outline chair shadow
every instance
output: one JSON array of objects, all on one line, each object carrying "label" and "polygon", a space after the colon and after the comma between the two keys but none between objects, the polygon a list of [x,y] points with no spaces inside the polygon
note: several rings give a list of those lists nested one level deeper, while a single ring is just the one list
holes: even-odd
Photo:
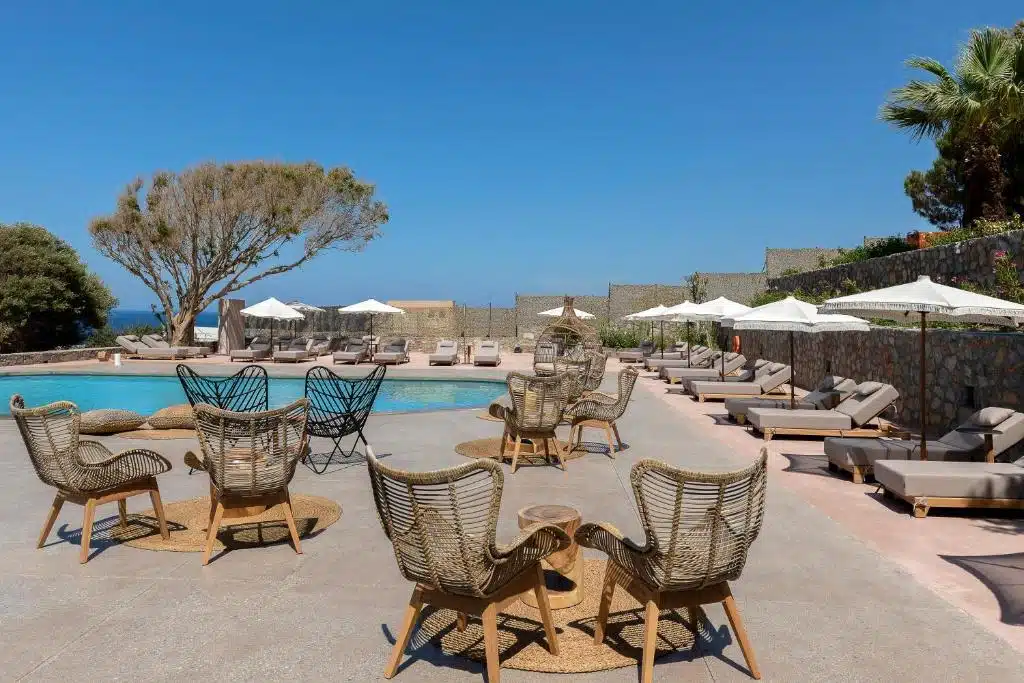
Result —
[{"label": "chair shadow", "polygon": [[[355,467],[363,467],[367,464],[366,451],[353,450],[348,456],[341,453],[335,453],[332,460],[332,453],[328,451],[315,453],[311,451],[301,462],[309,471],[321,476],[345,471]],[[374,454],[378,460],[390,457],[390,453]],[[328,465],[322,472],[313,467],[319,468]]]},{"label": "chair shadow", "polygon": [[942,559],[963,569],[974,576],[992,592],[1000,607],[1000,619],[1003,623],[1011,625],[1024,625],[1024,552],[1004,555],[965,556],[939,555]]},{"label": "chair shadow", "polygon": [[583,440],[578,444],[573,446],[571,450],[576,451],[581,450],[589,454],[597,454],[606,455],[610,457],[623,452],[627,451],[630,447],[629,443],[623,442],[621,448],[616,447],[614,451],[611,450],[606,442],[598,441],[591,441]]},{"label": "chair shadow", "polygon": [[[127,541],[159,534],[159,527],[156,519],[132,513],[128,515],[129,532],[122,531],[118,538],[112,535],[114,531],[119,529],[120,521],[118,514],[97,520],[94,520],[89,546],[91,550],[88,559],[90,560],[110,548],[121,544]],[[42,547],[46,548],[63,543],[80,546],[83,528],[69,528],[69,524],[64,524],[54,532],[60,541],[47,543]],[[185,530],[184,526],[168,520],[167,527],[169,532]],[[137,527],[137,531],[131,531],[132,527]]]},{"label": "chair shadow", "polygon": [[801,454],[780,452],[781,456],[787,459],[789,463],[783,472],[825,477],[832,479],[837,477],[828,468],[829,461],[827,456]]}]

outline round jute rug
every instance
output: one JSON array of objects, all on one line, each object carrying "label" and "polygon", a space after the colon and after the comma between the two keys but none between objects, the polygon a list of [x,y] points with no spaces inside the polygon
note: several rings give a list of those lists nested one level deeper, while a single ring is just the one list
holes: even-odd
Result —
[{"label": "round jute rug", "polygon": [[[585,560],[584,573],[585,598],[578,606],[552,611],[561,653],[556,657],[549,652],[538,610],[517,600],[498,616],[499,648],[502,668],[552,673],[584,673],[638,665],[642,654],[644,615],[642,607],[623,589],[617,588],[613,598],[603,644],[595,645],[593,639],[606,563],[602,560]],[[478,617],[470,617],[465,632],[456,630],[456,612],[445,609],[425,608],[417,638],[419,643],[430,642],[447,654],[485,662],[482,625]],[[659,621],[656,658],[677,650],[693,648],[697,633],[709,639],[710,631],[700,609],[696,610],[697,625],[694,629],[688,610],[664,610]]]},{"label": "round jute rug", "polygon": [[194,429],[140,429],[127,432],[122,432],[115,435],[120,438],[147,440],[161,440],[192,439],[196,439],[196,433]]},{"label": "round jute rug", "polygon": [[[182,501],[165,503],[164,508],[169,531],[169,540],[164,540],[160,535],[157,521],[153,509],[137,514],[129,514],[127,529],[114,524],[109,532],[111,539],[140,549],[180,552],[202,552],[205,546],[209,517],[210,501],[209,496]],[[258,515],[225,520],[218,534],[214,550],[244,548],[289,541],[290,537],[281,507],[277,505]],[[300,537],[315,533],[337,522],[341,515],[341,507],[335,502],[322,497],[303,494],[291,494],[293,512]]]},{"label": "round jute rug", "polygon": [[[502,441],[501,437],[494,437],[469,441],[460,443],[455,446],[455,451],[465,457],[479,459],[498,459]],[[531,445],[524,444],[520,451],[519,461],[528,464],[541,464],[547,461],[542,445],[538,454],[533,454]],[[563,450],[563,460],[568,461],[580,458],[587,455],[588,451],[584,448],[577,448],[566,453],[568,442],[558,440]],[[506,446],[504,460],[511,462],[514,447]],[[556,459],[552,448],[551,458]]]}]

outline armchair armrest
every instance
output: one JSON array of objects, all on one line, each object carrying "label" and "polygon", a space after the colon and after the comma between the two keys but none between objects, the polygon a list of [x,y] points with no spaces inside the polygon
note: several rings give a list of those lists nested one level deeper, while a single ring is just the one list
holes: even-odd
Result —
[{"label": "armchair armrest", "polygon": [[496,544],[490,551],[494,574],[499,575],[498,581],[499,585],[514,578],[548,555],[566,548],[570,545],[571,539],[563,530],[551,524],[537,523],[526,528],[508,544]]},{"label": "armchair armrest", "polygon": [[129,478],[139,478],[149,476],[154,476],[170,471],[171,463],[161,455],[151,450],[138,448],[126,450],[113,455],[103,444],[93,441],[81,441],[79,450],[76,456],[78,463],[87,470],[102,470],[115,468]]}]

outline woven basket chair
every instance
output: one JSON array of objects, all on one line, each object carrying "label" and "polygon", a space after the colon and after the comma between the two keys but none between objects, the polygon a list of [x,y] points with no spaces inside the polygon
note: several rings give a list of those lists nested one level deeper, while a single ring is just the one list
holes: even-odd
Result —
[{"label": "woven basket chair", "polygon": [[598,390],[603,382],[608,356],[602,353],[594,351],[588,351],[587,353],[591,361],[589,371],[584,382],[584,395]]},{"label": "woven basket chair", "polygon": [[[309,458],[306,464],[316,473],[323,474],[338,452],[344,459],[353,456],[359,440],[369,446],[363,430],[386,373],[386,365],[380,364],[365,377],[356,379],[343,378],[324,366],[315,366],[307,372],[305,382],[305,397],[310,400],[309,415],[306,428],[308,435],[329,438],[334,442],[334,448],[320,470]],[[357,435],[350,450],[346,453],[341,447],[341,439],[353,434]]]},{"label": "woven basket chair", "polygon": [[301,545],[292,513],[288,486],[294,475],[297,463],[305,455],[307,443],[306,424],[309,403],[307,398],[301,398],[287,406],[269,411],[251,412],[233,412],[200,403],[193,408],[198,439],[210,481],[211,503],[209,533],[202,560],[204,565],[208,564],[215,539],[226,510],[245,512],[254,507],[281,504],[296,553],[301,553]]},{"label": "woven basket chair", "polygon": [[168,532],[156,477],[171,470],[171,464],[158,453],[145,449],[129,449],[115,455],[99,442],[79,439],[80,410],[73,403],[61,401],[34,408],[26,408],[22,396],[15,394],[10,398],[10,412],[16,422],[37,475],[43,483],[58,490],[37,543],[37,548],[42,548],[65,501],[85,506],[81,539],[80,562],[87,563],[96,506],[117,501],[121,526],[127,526],[126,498],[149,493],[162,537],[168,539]]},{"label": "woven basket chair", "polygon": [[565,375],[565,379],[567,398],[570,403],[577,401],[582,397],[586,390],[592,365],[592,359],[589,354],[583,354],[582,357],[563,356],[555,359],[554,363],[555,375]]},{"label": "woven basket chair", "polygon": [[523,440],[528,439],[533,445],[534,454],[538,453],[538,440],[542,443],[545,454],[550,461],[551,454],[549,442],[554,442],[554,451],[560,466],[565,470],[564,456],[556,436],[556,428],[561,423],[568,401],[567,376],[563,374],[550,377],[540,377],[511,372],[506,379],[511,405],[504,412],[505,427],[498,460],[503,460],[507,446],[513,447],[512,472],[516,471]]},{"label": "woven basket chair", "polygon": [[415,474],[381,465],[368,448],[367,460],[371,485],[380,522],[393,547],[400,572],[416,584],[384,675],[389,678],[395,675],[424,603],[458,611],[458,630],[465,630],[467,614],[482,617],[489,682],[499,682],[497,615],[526,591],[535,591],[550,652],[557,656],[559,652],[540,560],[569,546],[570,538],[554,524],[535,524],[524,530],[508,545],[498,545],[496,535],[504,478],[499,464],[488,460],[472,462],[454,468]]},{"label": "woven basket chair", "polygon": [[645,607],[645,635],[642,662],[642,682],[649,683],[652,679],[659,610],[687,607],[695,625],[703,604],[722,602],[753,678],[761,679],[753,651],[728,584],[741,576],[750,546],[758,536],[764,516],[767,450],[763,448],[757,461],[743,470],[721,473],[704,473],[674,468],[662,462],[644,459],[633,466],[630,477],[646,538],[641,545],[625,538],[617,529],[606,523],[586,523],[574,534],[578,544],[605,552],[609,559],[595,631],[595,643],[601,644],[615,586],[621,586]]},{"label": "woven basket chair", "polygon": [[618,377],[618,394],[613,396],[599,392],[590,392],[566,410],[566,417],[570,419],[572,427],[569,443],[574,446],[582,443],[584,428],[595,428],[604,430],[609,448],[609,455],[614,458],[616,447],[612,439],[613,432],[620,451],[624,448],[617,426],[617,421],[625,412],[639,374],[637,370],[632,368],[625,368],[620,371]]}]

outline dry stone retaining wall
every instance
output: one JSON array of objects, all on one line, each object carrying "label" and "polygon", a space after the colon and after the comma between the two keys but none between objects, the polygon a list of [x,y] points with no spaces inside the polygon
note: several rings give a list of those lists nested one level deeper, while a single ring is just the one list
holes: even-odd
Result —
[{"label": "dry stone retaining wall", "polygon": [[95,359],[100,351],[111,353],[124,351],[119,347],[96,347],[94,348],[81,348],[60,350],[0,354],[0,367],[5,367],[44,363],[52,363]]}]

